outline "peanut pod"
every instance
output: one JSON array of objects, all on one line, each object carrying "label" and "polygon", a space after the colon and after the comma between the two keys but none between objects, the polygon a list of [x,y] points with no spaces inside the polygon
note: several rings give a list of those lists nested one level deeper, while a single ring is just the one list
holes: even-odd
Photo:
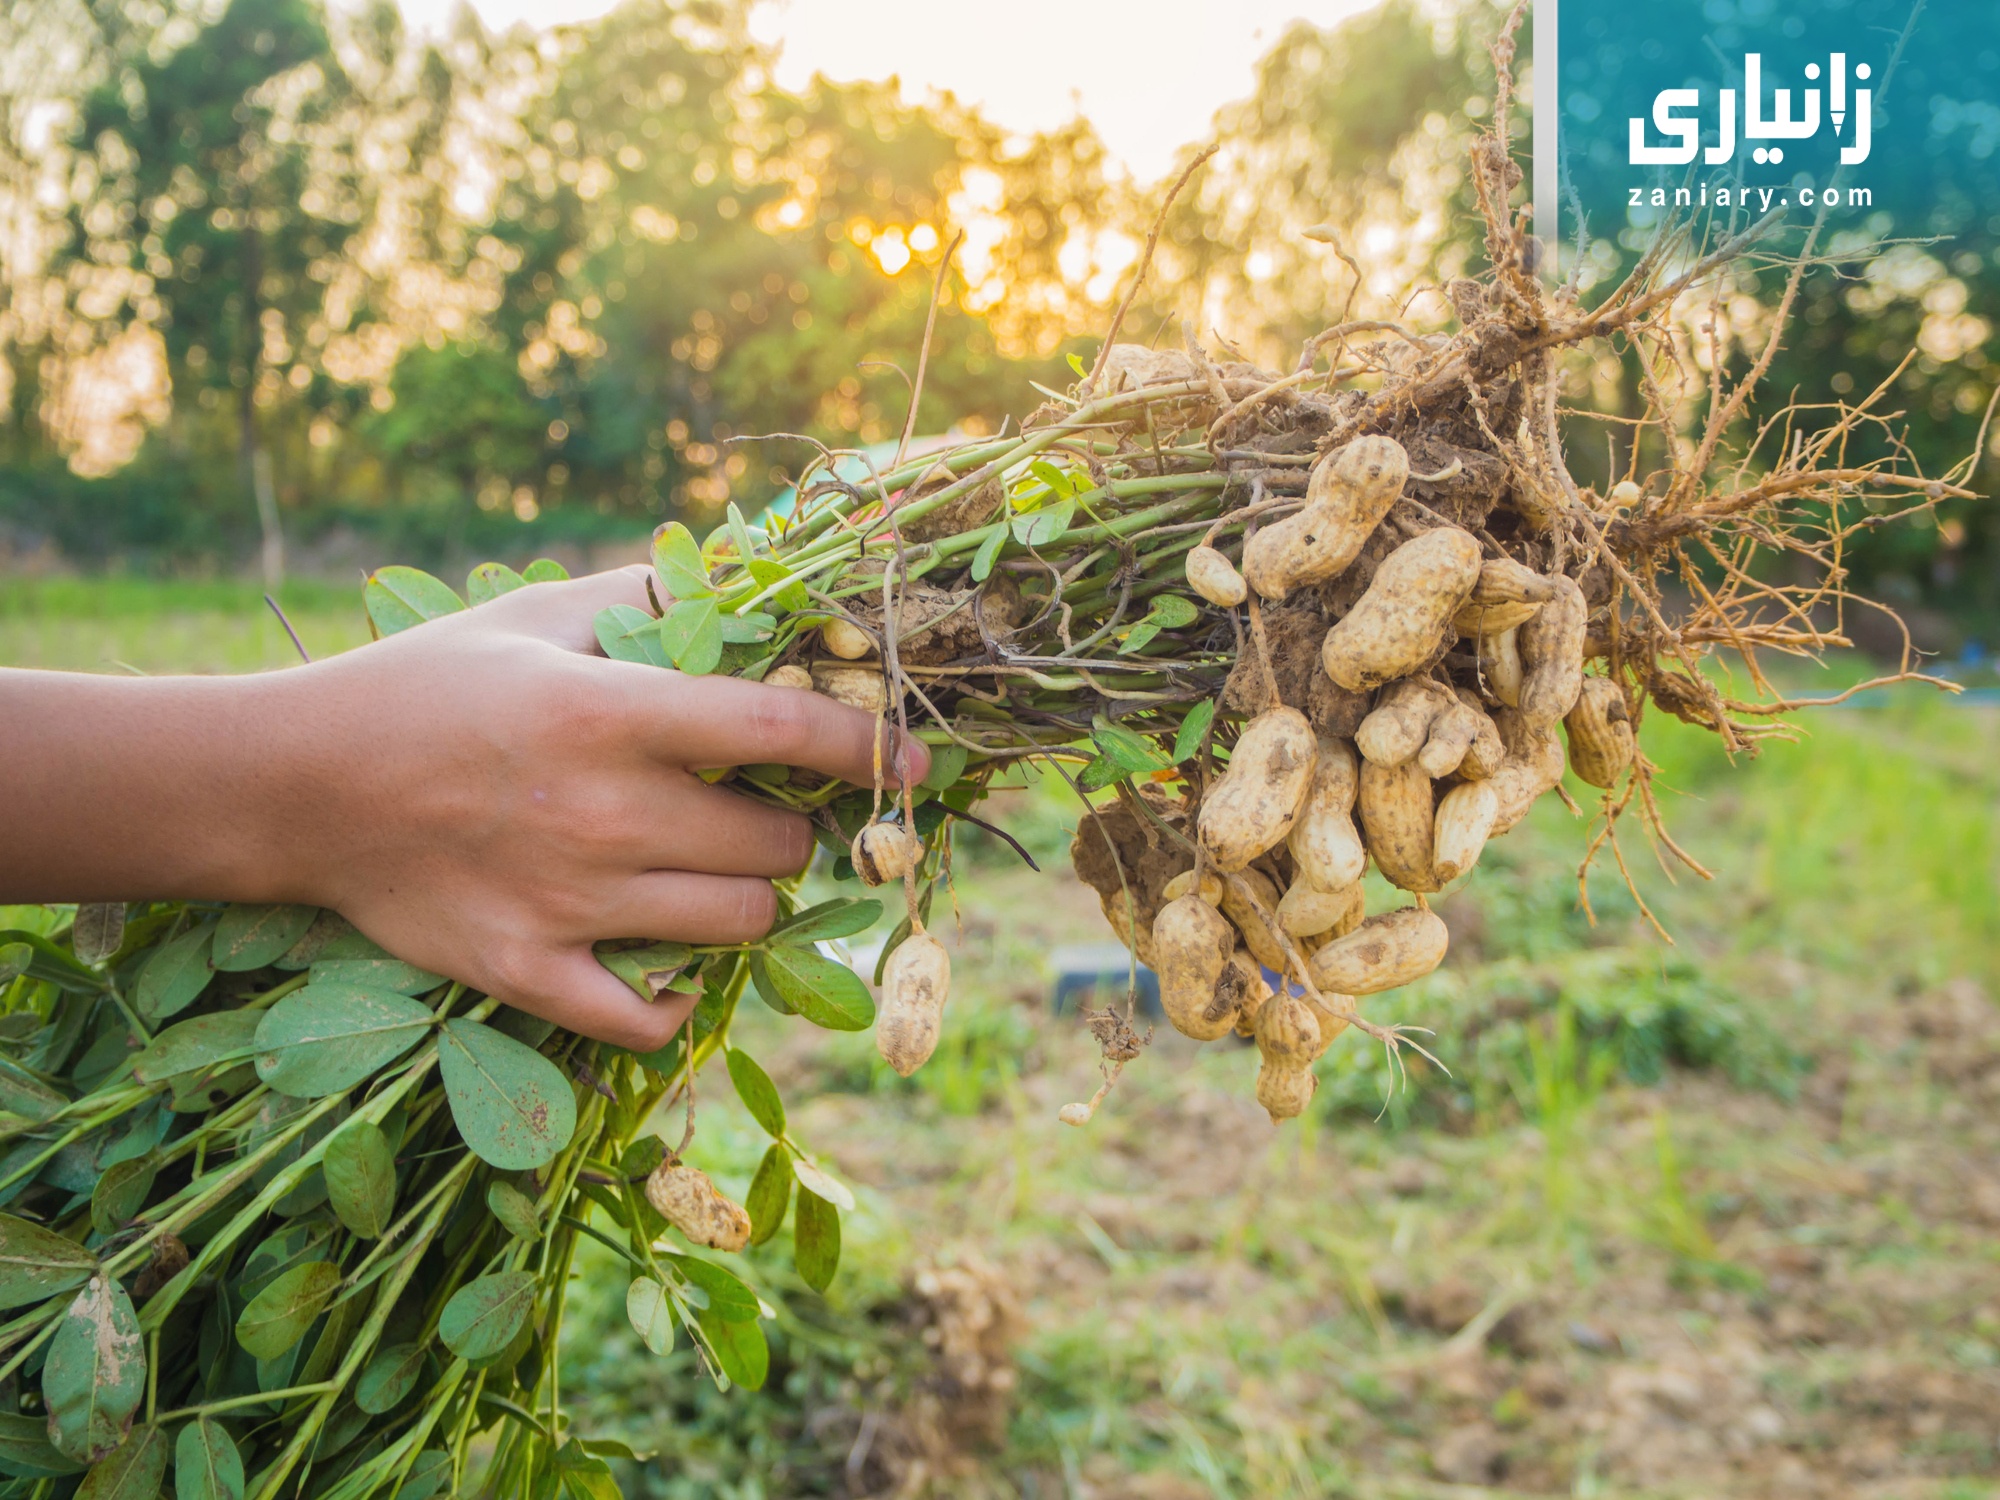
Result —
[{"label": "peanut pod", "polygon": [[1224,887],[1222,911],[1241,933],[1245,946],[1259,963],[1282,976],[1290,968],[1283,943],[1257,908],[1274,914],[1280,896],[1269,878],[1256,868],[1237,871]]},{"label": "peanut pod", "polygon": [[1553,726],[1574,708],[1581,690],[1588,606],[1580,586],[1573,579],[1562,577],[1555,579],[1556,594],[1535,617],[1519,627],[1519,645],[1524,672],[1519,707],[1526,720],[1537,727]]},{"label": "peanut pod", "polygon": [[1280,928],[1293,938],[1308,938],[1330,933],[1337,936],[1359,924],[1364,910],[1364,891],[1359,881],[1336,892],[1321,891],[1302,876],[1294,881],[1277,905],[1276,914]]},{"label": "peanut pod", "polygon": [[1618,683],[1606,677],[1594,676],[1585,679],[1577,702],[1564,721],[1569,747],[1569,766],[1581,780],[1607,790],[1632,762],[1637,748],[1626,695]]},{"label": "peanut pod", "polygon": [[857,875],[866,886],[874,887],[900,878],[917,863],[923,846],[911,833],[896,824],[873,822],[864,826],[857,834],[850,847],[850,858]]},{"label": "peanut pod", "polygon": [[859,660],[868,656],[874,650],[874,644],[868,633],[844,618],[834,617],[821,626],[821,638],[828,651],[837,657],[847,660]]},{"label": "peanut pod", "polygon": [[1494,720],[1508,752],[1507,759],[1490,780],[1497,798],[1496,817],[1489,837],[1503,834],[1518,824],[1539,797],[1560,782],[1566,765],[1561,742],[1552,728],[1536,728],[1529,725],[1520,711],[1503,709]]},{"label": "peanut pod", "polygon": [[823,694],[851,707],[873,714],[881,714],[888,707],[888,692],[882,671],[876,667],[854,667],[821,663],[813,665],[811,671],[814,687]]},{"label": "peanut pod", "polygon": [[654,1208],[692,1243],[724,1251],[740,1251],[747,1243],[753,1226],[746,1210],[719,1192],[705,1172],[668,1160],[656,1168],[646,1182],[646,1196]]},{"label": "peanut pod", "polygon": [[914,933],[898,946],[887,961],[876,1027],[877,1050],[901,1076],[908,1077],[934,1053],[941,1033],[941,1014],[949,995],[950,960],[941,942],[927,933]]},{"label": "peanut pod", "polygon": [[1227,990],[1221,984],[1236,946],[1236,934],[1226,917],[1197,895],[1185,894],[1163,905],[1152,927],[1162,1008],[1171,1024],[1183,1034],[1198,1040],[1213,1040],[1226,1034],[1233,1027],[1242,996],[1233,987]]},{"label": "peanut pod", "polygon": [[1318,464],[1309,479],[1306,506],[1292,516],[1263,528],[1244,543],[1244,577],[1261,598],[1281,601],[1292,588],[1329,579],[1346,570],[1400,494],[1408,475],[1408,457],[1400,445],[1384,436],[1358,438]]},{"label": "peanut pod", "polygon": [[1454,703],[1451,695],[1444,687],[1426,678],[1402,678],[1385,686],[1378,698],[1377,705],[1364,719],[1354,735],[1355,747],[1366,760],[1386,768],[1401,765],[1415,756],[1425,745],[1438,718]]},{"label": "peanut pod", "polygon": [[1436,969],[1448,948],[1448,934],[1442,919],[1425,907],[1412,907],[1368,918],[1355,931],[1321,949],[1310,962],[1314,980],[1320,989],[1355,996],[1374,993],[1404,985]]},{"label": "peanut pod", "polygon": [[1369,851],[1383,877],[1403,889],[1427,893],[1441,887],[1432,868],[1434,806],[1432,781],[1414,761],[1391,769],[1364,761],[1361,768],[1358,806]]},{"label": "peanut pod", "polygon": [[[1434,780],[1439,780],[1458,771],[1482,733],[1491,730],[1490,721],[1484,713],[1459,701],[1454,697],[1432,726],[1429,737],[1416,758],[1419,768]],[[1492,740],[1498,744],[1496,731]]]},{"label": "peanut pod", "polygon": [[1470,870],[1476,863],[1493,826],[1498,810],[1498,796],[1490,781],[1474,781],[1457,784],[1440,799],[1435,815],[1433,872],[1439,883],[1447,883]]},{"label": "peanut pod", "polygon": [[1322,646],[1322,663],[1331,680],[1350,691],[1364,691],[1416,671],[1438,651],[1453,616],[1469,595],[1480,566],[1480,543],[1457,527],[1439,527],[1402,544],[1382,562],[1362,599],[1328,631]]},{"label": "peanut pod", "polygon": [[1277,707],[1260,714],[1245,727],[1232,752],[1227,770],[1205,797],[1197,819],[1201,843],[1221,871],[1234,873],[1284,840],[1290,832],[1311,780],[1317,753],[1316,740],[1307,718],[1294,708]]},{"label": "peanut pod", "polygon": [[1247,596],[1247,583],[1226,555],[1213,547],[1204,544],[1193,548],[1187,556],[1185,567],[1187,581],[1193,589],[1211,604],[1227,608],[1242,604]]},{"label": "peanut pod", "polygon": [[1475,693],[1469,689],[1460,688],[1454,690],[1461,704],[1479,716],[1475,736],[1458,767],[1458,775],[1469,780],[1485,779],[1495,773],[1505,761],[1506,749],[1497,727]]},{"label": "peanut pod", "polygon": [[1306,799],[1289,836],[1288,847],[1301,877],[1322,891],[1338,891],[1359,882],[1365,870],[1366,852],[1351,816],[1358,789],[1357,755],[1347,740],[1323,738],[1318,741],[1316,762]]}]

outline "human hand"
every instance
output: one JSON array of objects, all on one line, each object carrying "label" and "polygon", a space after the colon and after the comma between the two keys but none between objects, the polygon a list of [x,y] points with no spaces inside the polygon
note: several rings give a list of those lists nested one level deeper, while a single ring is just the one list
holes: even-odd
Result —
[{"label": "human hand", "polygon": [[[595,961],[591,944],[611,937],[734,943],[760,937],[776,916],[771,880],[801,871],[813,848],[807,819],[701,782],[693,768],[763,762],[790,763],[865,785],[873,780],[875,719],[821,695],[608,660],[597,653],[592,620],[605,605],[646,603],[644,566],[566,582],[538,584],[313,665],[248,679],[55,679],[73,710],[30,699],[31,718],[73,728],[78,743],[56,752],[46,780],[71,806],[48,821],[51,881],[40,900],[198,896],[330,906],[394,954],[581,1033],[643,1051],[663,1046],[692,1010],[692,997],[645,1002]],[[925,774],[928,753],[914,741],[904,753],[884,747],[884,776]],[[27,883],[17,867],[0,887]],[[119,798],[142,806],[120,817]]]}]

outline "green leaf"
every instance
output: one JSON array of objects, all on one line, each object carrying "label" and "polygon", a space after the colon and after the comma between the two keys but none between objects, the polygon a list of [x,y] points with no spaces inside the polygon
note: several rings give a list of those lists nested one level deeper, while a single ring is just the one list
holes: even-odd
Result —
[{"label": "green leaf", "polygon": [[354,1400],[360,1410],[372,1414],[385,1413],[397,1405],[415,1385],[422,1371],[426,1354],[425,1346],[415,1343],[401,1343],[379,1349],[371,1358],[356,1381]]},{"label": "green leaf", "polygon": [[1048,546],[1061,538],[1068,530],[1077,507],[1074,499],[1065,499],[1016,518],[1013,523],[1013,537],[1024,545],[1037,548]]},{"label": "green leaf", "polygon": [[1071,352],[1066,357],[1069,366],[1079,378],[1087,378],[1089,370],[1077,353]]},{"label": "green leaf", "polygon": [[659,638],[657,619],[649,613],[631,605],[614,604],[599,612],[594,621],[596,638],[605,655],[611,659],[665,668],[671,663]]},{"label": "green leaf", "polygon": [[677,1255],[668,1258],[683,1278],[702,1290],[707,1300],[706,1309],[727,1322],[754,1320],[760,1315],[760,1303],[755,1293],[741,1280],[723,1267],[690,1255]]},{"label": "green leaf", "polygon": [[790,1154],[780,1145],[775,1144],[768,1148],[761,1161],[744,1204],[752,1222],[751,1245],[763,1244],[771,1239],[782,1225],[789,1203],[793,1178]]},{"label": "green leaf", "polygon": [[1200,612],[1197,606],[1183,596],[1169,593],[1156,596],[1151,602],[1148,617],[1166,629],[1178,629],[1194,623],[1199,617]]},{"label": "green leaf", "polygon": [[814,1290],[824,1294],[837,1271],[841,1246],[839,1211],[825,1199],[801,1186],[794,1216],[794,1259],[799,1275]]},{"label": "green leaf", "polygon": [[587,1452],[601,1457],[614,1458],[629,1462],[645,1462],[656,1456],[656,1450],[636,1450],[624,1442],[615,1439],[597,1438],[581,1439],[582,1445]]},{"label": "green leaf", "polygon": [[95,1465],[86,1476],[76,1494],[75,1500],[157,1500],[165,1475],[169,1445],[164,1430],[149,1424],[135,1428],[118,1448]]},{"label": "green leaf", "polygon": [[10,947],[25,946],[31,951],[25,971],[30,978],[45,980],[67,991],[104,992],[107,980],[88,966],[78,962],[73,954],[59,947],[40,934],[16,928],[0,931],[0,942]]},{"label": "green leaf", "polygon": [[466,606],[444,582],[418,569],[399,565],[391,565],[374,570],[364,587],[364,603],[368,616],[381,635],[388,636],[442,616],[464,610]]},{"label": "green leaf", "polygon": [[576,1438],[569,1438],[557,1451],[554,1462],[554,1475],[559,1487],[560,1500],[623,1500],[606,1462],[587,1452]]},{"label": "green leaf", "polygon": [[844,1212],[852,1212],[857,1204],[850,1189],[809,1159],[798,1157],[793,1162],[794,1173],[802,1190],[813,1192]]},{"label": "green leaf", "polygon": [[412,996],[430,991],[448,982],[442,977],[395,958],[334,957],[315,960],[309,968],[311,983],[327,983]]},{"label": "green leaf", "polygon": [[575,1129],[576,1109],[572,1087],[553,1063],[530,1048],[480,1023],[455,1018],[445,1024],[439,1046],[441,1070],[453,1117],[469,1148],[485,1162],[505,1170],[523,1170],[542,1166],[567,1145]]},{"label": "green leaf", "polygon": [[159,1168],[159,1158],[150,1152],[144,1155],[114,1163],[105,1169],[93,1189],[91,1201],[91,1221],[98,1233],[109,1235],[116,1232],[137,1216],[143,1208],[155,1182]]},{"label": "green leaf", "polygon": [[225,909],[213,935],[211,961],[217,970],[228,972],[248,971],[267,966],[286,953],[312,925],[320,910],[316,907],[296,905],[259,905],[237,904]]},{"label": "green leaf", "polygon": [[712,1308],[702,1310],[697,1316],[703,1340],[712,1354],[719,1369],[734,1384],[747,1390],[761,1389],[768,1374],[769,1362],[768,1345],[761,1326],[755,1320],[731,1322],[718,1317]]},{"label": "green leaf", "polygon": [[428,1449],[419,1453],[407,1476],[390,1500],[430,1500],[449,1483],[452,1476],[452,1459],[450,1453],[436,1449]]},{"label": "green leaf", "polygon": [[850,968],[807,947],[780,944],[750,952],[751,975],[760,995],[783,1013],[797,1013],[822,1028],[841,1031],[865,1031],[874,1021],[875,1007],[865,984]]},{"label": "green leaf", "polygon": [[473,606],[488,602],[525,586],[528,581],[506,565],[498,562],[487,562],[475,566],[469,573],[466,584],[466,597]]},{"label": "green leaf", "polygon": [[1119,648],[1119,654],[1128,654],[1142,649],[1159,634],[1160,626],[1149,618],[1140,621],[1129,630]]},{"label": "green leaf", "polygon": [[1101,718],[1094,723],[1093,741],[1104,756],[1119,764],[1127,773],[1135,775],[1172,768],[1172,763],[1144,737]]},{"label": "green leaf", "polygon": [[199,998],[211,980],[215,971],[210,961],[210,947],[216,928],[203,926],[180,936],[156,949],[141,967],[134,991],[134,1003],[141,1015],[151,1020],[164,1020],[178,1013]]},{"label": "green leaf", "polygon": [[767,613],[753,611],[745,614],[736,615],[724,614],[719,616],[719,628],[724,644],[750,644],[769,639],[776,627],[776,619]]},{"label": "green leaf", "polygon": [[658,1135],[648,1133],[637,1137],[620,1153],[619,1172],[629,1181],[637,1181],[649,1176],[666,1157],[666,1144]]},{"label": "green leaf", "polygon": [[389,991],[315,980],[277,1002],[264,1015],[256,1033],[256,1067],[261,1080],[279,1092],[298,1098],[316,1098],[344,1092],[398,1059],[422,1038],[435,1021],[430,1009],[417,1000]]},{"label": "green leaf", "polygon": [[1099,755],[1092,758],[1077,776],[1077,785],[1082,792],[1092,792],[1101,790],[1127,778],[1131,773],[1117,761],[1104,755]]},{"label": "green leaf", "polygon": [[782,1138],[786,1128],[786,1115],[781,1097],[767,1074],[749,1054],[732,1047],[726,1054],[727,1071],[738,1095],[753,1118],[772,1138]]},{"label": "green leaf", "polygon": [[970,576],[974,583],[983,582],[991,573],[997,561],[1000,550],[1008,538],[1009,528],[1005,525],[996,525],[981,543],[974,556],[970,570]]},{"label": "green leaf", "polygon": [[[34,949],[24,942],[10,942],[0,946],[0,986],[9,985],[29,968],[35,957]],[[34,1021],[39,1024],[39,1017],[32,1017]],[[29,1013],[15,1012],[16,1015],[25,1015]]]},{"label": "green leaf", "polygon": [[1174,741],[1173,758],[1177,765],[1186,763],[1196,755],[1215,714],[1214,700],[1201,700],[1189,711],[1182,723]]},{"label": "green leaf", "polygon": [[542,1230],[536,1205],[527,1195],[511,1183],[497,1180],[489,1184],[486,1199],[489,1209],[504,1228],[514,1237],[532,1243],[541,1239]]},{"label": "green leaf", "polygon": [[671,1352],[674,1340],[674,1325],[671,1302],[662,1283],[652,1276],[643,1276],[633,1280],[628,1287],[626,1305],[628,1319],[646,1347],[658,1356]]},{"label": "green leaf", "polygon": [[738,562],[746,563],[755,556],[755,544],[739,508],[732,500],[726,504],[726,521]]},{"label": "green leaf", "polygon": [[135,1060],[134,1073],[140,1082],[150,1084],[190,1074],[217,1064],[252,1057],[263,1014],[249,1009],[201,1015],[178,1023],[159,1033]]},{"label": "green leaf", "polygon": [[68,1308],[50,1345],[40,1381],[52,1443],[62,1454],[80,1463],[93,1463],[113,1452],[125,1439],[133,1415],[145,1393],[146,1375],[145,1347],[134,1308],[124,1288],[108,1275],[94,1275]]},{"label": "green leaf", "polygon": [[0,1474],[21,1478],[44,1478],[77,1474],[84,1466],[64,1456],[50,1442],[46,1421],[42,1417],[0,1412]]},{"label": "green leaf", "polygon": [[678,669],[690,675],[705,675],[713,672],[720,661],[723,643],[718,606],[713,596],[704,596],[675,603],[658,623],[659,637],[666,652]]},{"label": "green leaf", "polygon": [[652,559],[655,570],[669,595],[676,600],[688,600],[711,595],[714,591],[703,562],[699,546],[686,526],[676,520],[661,526],[653,534]]},{"label": "green leaf", "polygon": [[526,1323],[539,1285],[534,1273],[518,1269],[482,1276],[465,1285],[449,1299],[439,1317],[438,1334],[449,1350],[470,1361],[492,1358],[503,1352]]},{"label": "green leaf", "polygon": [[931,746],[930,768],[920,784],[934,791],[943,792],[954,786],[963,774],[970,754],[962,745]]},{"label": "green leaf", "polygon": [[395,1176],[393,1153],[385,1133],[370,1121],[360,1120],[348,1123],[328,1143],[322,1163],[330,1203],[341,1224],[359,1239],[374,1240],[385,1232],[394,1214]]},{"label": "green leaf", "polygon": [[70,937],[72,952],[80,962],[95,966],[116,953],[123,942],[127,910],[124,902],[110,903],[83,903],[78,906],[72,922]]},{"label": "green leaf", "polygon": [[809,607],[810,601],[805,584],[801,581],[792,582],[793,574],[783,564],[773,559],[761,557],[748,560],[747,570],[759,586],[760,591],[774,584],[785,583],[768,601],[787,614],[802,611]]},{"label": "green leaf", "polygon": [[176,1500],[244,1500],[245,1477],[241,1457],[227,1430],[204,1415],[182,1427],[175,1444],[175,1476]]},{"label": "green leaf", "polygon": [[567,581],[571,575],[562,564],[552,559],[542,558],[531,562],[523,572],[523,578],[528,583]]},{"label": "green leaf", "polygon": [[273,1360],[297,1344],[339,1289],[343,1280],[341,1270],[329,1261],[312,1261],[288,1268],[256,1294],[236,1321],[235,1332],[238,1344],[257,1359]]},{"label": "green leaf", "polygon": [[692,959],[692,948],[685,943],[665,942],[629,945],[623,942],[607,942],[596,945],[595,951],[600,963],[630,987],[643,999],[651,1002]]},{"label": "green leaf", "polygon": [[[54,1090],[29,1071],[4,1057],[0,1057],[0,1109],[33,1121],[45,1121],[72,1101],[67,1096]],[[132,1040],[130,1034],[121,1030],[116,1033],[106,1033],[114,1037],[114,1046]],[[16,1012],[37,1022],[41,1019],[30,1012]]]},{"label": "green leaf", "polygon": [[782,936],[787,943],[798,945],[854,935],[872,927],[882,914],[882,903],[876,899],[835,898],[796,913],[776,923],[766,935],[766,942]]}]

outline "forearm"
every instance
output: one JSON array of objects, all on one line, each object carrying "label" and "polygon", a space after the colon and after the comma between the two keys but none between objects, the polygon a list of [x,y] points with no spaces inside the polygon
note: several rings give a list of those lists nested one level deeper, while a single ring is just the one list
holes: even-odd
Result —
[{"label": "forearm", "polygon": [[297,894],[287,889],[281,809],[297,790],[282,706],[285,674],[239,678],[123,678],[0,669],[0,778],[8,792],[4,832],[0,832],[0,901],[140,900],[158,898],[285,899]]}]

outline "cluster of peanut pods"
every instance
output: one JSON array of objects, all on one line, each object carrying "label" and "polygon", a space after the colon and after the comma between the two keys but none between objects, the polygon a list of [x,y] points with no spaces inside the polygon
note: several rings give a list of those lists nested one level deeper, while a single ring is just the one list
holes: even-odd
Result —
[{"label": "cluster of peanut pods", "polygon": [[[1134,934],[1160,979],[1163,1008],[1177,1030],[1206,1041],[1235,1030],[1254,1039],[1262,1056],[1257,1095],[1275,1120],[1300,1114],[1316,1087],[1311,1065],[1358,1014],[1357,998],[1406,984],[1437,967],[1447,948],[1446,926],[1423,899],[1474,867],[1488,838],[1508,831],[1563,777],[1566,763],[1586,782],[1609,787],[1636,751],[1624,693],[1610,678],[1585,675],[1586,598],[1573,578],[1540,574],[1451,524],[1420,531],[1385,556],[1358,602],[1326,631],[1318,666],[1340,689],[1373,697],[1352,738],[1323,736],[1297,708],[1275,705],[1248,721],[1196,814],[1198,858],[1167,887],[1149,933]],[[1215,546],[1195,548],[1186,565],[1191,587],[1224,608],[1338,578],[1387,515],[1409,476],[1408,456],[1395,440],[1371,435],[1351,442],[1315,466],[1303,509],[1253,534],[1243,546],[1241,571]],[[1368,916],[1362,878],[1370,861],[1389,883],[1416,895],[1416,904]],[[1471,680],[1455,681],[1441,661],[1453,638],[1473,644]]]}]

